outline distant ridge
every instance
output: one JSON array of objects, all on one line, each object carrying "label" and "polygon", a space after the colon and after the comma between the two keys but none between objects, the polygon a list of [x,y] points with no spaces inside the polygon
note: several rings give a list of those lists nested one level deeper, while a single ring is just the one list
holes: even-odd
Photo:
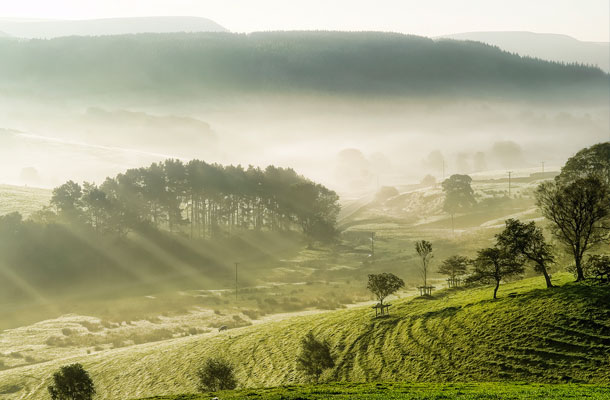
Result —
[{"label": "distant ridge", "polygon": [[177,16],[175,17],[151,17],[117,18],[82,20],[0,20],[0,30],[12,36],[23,38],[41,38],[46,39],[67,36],[98,36],[143,33],[196,32],[229,32],[226,28],[209,19],[197,17],[187,17]]},{"label": "distant ridge", "polygon": [[607,101],[608,75],[598,68],[567,65],[518,56],[481,43],[466,41],[443,40],[435,41],[429,38],[376,32],[294,32],[242,33],[179,33],[124,35],[96,37],[67,37],[50,40],[24,40],[14,44],[0,43],[0,92],[18,95],[27,94],[77,97],[114,96],[138,98],[160,97],[190,101],[197,99],[240,98],[245,95],[270,95],[325,94],[335,96],[390,96],[409,97],[432,96],[537,99],[551,99],[555,101]]},{"label": "distant ridge", "polygon": [[593,42],[581,41],[567,35],[557,34],[513,31],[499,32],[470,32],[445,35],[437,38],[476,41],[499,47],[503,50],[526,56],[534,57],[546,60],[570,63],[579,63],[597,66],[606,72],[610,72],[610,42]]}]

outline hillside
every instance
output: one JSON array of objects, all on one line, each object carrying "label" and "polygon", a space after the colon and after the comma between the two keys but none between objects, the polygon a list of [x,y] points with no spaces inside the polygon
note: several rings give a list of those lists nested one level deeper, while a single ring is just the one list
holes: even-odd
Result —
[{"label": "hillside", "polygon": [[39,188],[23,186],[16,186],[0,184],[0,216],[14,212],[18,212],[27,217],[32,213],[38,211],[44,206],[48,206],[51,196],[51,190]]},{"label": "hillside", "polygon": [[496,399],[501,398],[505,400],[558,400],[587,398],[593,400],[606,400],[610,393],[610,387],[605,386],[583,385],[572,384],[568,385],[530,385],[518,383],[446,383],[333,383],[327,384],[256,389],[245,389],[233,391],[223,391],[213,394],[166,396],[158,396],[149,399],[162,400],[206,400],[214,396],[227,400],[261,399],[270,400],[326,400],[330,399],[383,400],[410,400],[433,399],[472,400]]},{"label": "hillside", "polygon": [[476,41],[499,47],[504,50],[526,56],[547,60],[568,63],[576,63],[597,66],[607,72],[610,72],[610,43],[602,43],[581,41],[566,35],[526,32],[470,32],[442,36],[442,38]]},{"label": "hillside", "polygon": [[393,301],[390,317],[374,319],[368,306],[261,323],[254,326],[110,350],[7,370],[0,372],[1,391],[7,399],[45,399],[48,377],[60,365],[79,360],[90,371],[102,400],[195,392],[194,371],[205,357],[222,354],[235,362],[238,381],[247,388],[305,383],[305,378],[296,368],[294,351],[304,333],[309,331],[331,342],[337,365],[323,377],[335,381],[367,382],[380,381],[463,382],[470,381],[580,382],[606,384],[610,381],[610,331],[608,303],[610,299],[608,288],[569,283],[573,278],[565,273],[554,276],[557,288],[545,291],[543,279],[538,277],[501,285],[498,301],[492,301],[490,287],[437,291],[432,299],[408,298]]},{"label": "hillside", "polygon": [[0,58],[7,61],[0,64],[0,88],[4,93],[22,96],[33,95],[82,97],[125,96],[141,97],[152,94],[166,98],[203,99],[241,95],[310,95],[315,93],[336,96],[359,96],[364,95],[409,97],[428,96],[539,99],[553,99],[598,101],[606,97],[608,86],[607,75],[598,69],[579,66],[569,66],[517,56],[480,43],[453,41],[435,41],[428,38],[398,34],[369,32],[271,32],[250,34],[210,33],[141,34],[137,35],[94,37],[69,37],[50,40],[0,41]]},{"label": "hillside", "polygon": [[170,32],[227,32],[225,28],[213,21],[205,18],[175,16],[177,17],[147,17],[125,18],[114,18],[79,20],[0,20],[0,29],[15,37],[22,38],[40,38],[45,39],[66,36],[90,36],[113,35],[153,32],[159,33]]}]

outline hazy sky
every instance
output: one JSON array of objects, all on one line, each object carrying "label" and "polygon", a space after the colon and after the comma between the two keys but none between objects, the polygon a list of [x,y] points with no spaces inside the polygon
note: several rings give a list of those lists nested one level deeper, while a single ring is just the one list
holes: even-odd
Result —
[{"label": "hazy sky", "polygon": [[72,19],[141,16],[184,15],[206,17],[214,20],[232,31],[241,32],[269,30],[316,29],[343,30],[370,30],[393,31],[429,36],[451,33],[479,31],[522,30],[537,32],[566,34],[582,40],[599,41],[610,41],[609,20],[610,8],[608,0],[378,0],[374,1],[356,0],[0,0],[0,17]]}]

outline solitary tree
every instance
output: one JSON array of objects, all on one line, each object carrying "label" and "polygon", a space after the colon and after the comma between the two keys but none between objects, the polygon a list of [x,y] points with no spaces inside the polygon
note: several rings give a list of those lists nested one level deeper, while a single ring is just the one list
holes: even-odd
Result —
[{"label": "solitary tree", "polygon": [[326,340],[323,341],[316,339],[313,333],[309,332],[301,341],[301,352],[297,359],[297,367],[307,375],[312,378],[317,382],[320,376],[324,370],[334,367],[334,360],[331,352],[330,345]]},{"label": "solitary tree", "polygon": [[445,275],[449,276],[449,285],[450,287],[454,286],[458,283],[458,279],[462,276],[466,274],[468,267],[471,262],[467,257],[455,255],[444,260],[439,268],[438,272]]},{"label": "solitary tree", "polygon": [[610,201],[608,197],[608,186],[603,180],[596,176],[589,176],[585,178],[578,178],[564,185],[557,182],[548,181],[540,184],[536,192],[537,202],[544,216],[552,222],[552,231],[555,237],[571,251],[574,258],[577,281],[581,281],[585,278],[582,266],[583,255],[594,245],[603,242],[608,236],[608,230],[604,228],[603,222],[610,214]]},{"label": "solitary tree", "polygon": [[378,300],[380,305],[383,305],[383,300],[388,296],[394,293],[403,287],[404,287],[404,281],[395,275],[391,273],[383,273],[379,274],[368,274],[368,283],[367,288],[376,296]]},{"label": "solitary tree", "polygon": [[431,243],[425,240],[422,240],[415,243],[415,247],[416,251],[420,258],[422,263],[420,273],[423,279],[423,286],[426,287],[427,285],[427,275],[428,269],[430,262],[433,257],[432,250],[433,252]]},{"label": "solitary tree", "polygon": [[506,226],[503,232],[496,236],[499,245],[506,248],[509,253],[521,255],[533,263],[535,271],[543,274],[548,289],[553,286],[548,272],[548,265],[554,262],[554,257],[552,253],[552,246],[546,242],[542,230],[533,221],[528,223],[523,223],[515,219],[510,219],[505,222]]},{"label": "solitary tree", "polygon": [[70,365],[64,366],[58,371],[53,374],[53,383],[48,388],[50,395],[53,400],[91,400],[95,392],[94,384],[87,371],[83,368],[81,364],[76,363]]},{"label": "solitary tree", "polygon": [[237,381],[234,375],[234,368],[227,360],[220,358],[208,358],[203,365],[197,372],[199,391],[207,391],[230,390],[237,388]]},{"label": "solitary tree", "polygon": [[445,199],[443,207],[444,211],[451,215],[452,227],[452,233],[454,230],[454,216],[458,211],[466,209],[477,203],[474,197],[474,192],[471,186],[472,178],[467,175],[454,174],[444,181],[443,181],[442,186],[445,193]]},{"label": "solitary tree", "polygon": [[472,281],[479,281],[485,283],[495,283],[493,298],[497,299],[497,293],[501,281],[515,275],[521,274],[524,270],[522,260],[520,257],[509,254],[505,249],[497,247],[493,247],[480,250],[476,258],[473,263],[474,267],[474,274],[468,279]]}]

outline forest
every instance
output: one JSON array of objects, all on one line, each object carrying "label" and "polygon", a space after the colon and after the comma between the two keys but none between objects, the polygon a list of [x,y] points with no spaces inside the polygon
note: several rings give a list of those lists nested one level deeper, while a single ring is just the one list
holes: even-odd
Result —
[{"label": "forest", "polygon": [[[168,275],[176,264],[189,266],[187,273],[203,273],[208,278],[224,276],[223,265],[232,263],[233,259],[223,259],[225,247],[236,248],[253,258],[266,256],[260,251],[236,236],[249,232],[277,232],[286,235],[302,235],[310,247],[317,242],[332,243],[338,236],[336,224],[340,207],[336,193],[297,174],[294,170],[270,166],[263,170],[255,167],[225,166],[193,160],[185,164],[178,160],[171,159],[143,168],[131,169],[106,180],[101,184],[68,182],[54,189],[49,206],[35,213],[26,221],[17,212],[0,217],[0,262],[10,267],[4,272],[17,268],[16,276],[27,277],[29,284],[43,292],[54,293],[78,282],[86,286],[93,278],[107,282],[120,283],[143,274],[149,280]],[[23,287],[15,286],[3,290],[2,296],[28,295]],[[161,248],[167,257],[160,260],[150,249],[151,245]],[[216,249],[203,244],[204,240],[220,243]]]},{"label": "forest", "polygon": [[0,87],[5,93],[23,96],[45,93],[51,96],[80,96],[104,98],[108,92],[145,98],[155,93],[156,98],[195,99],[216,99],[237,94],[302,94],[325,93],[329,95],[386,95],[403,97],[445,95],[464,97],[492,97],[516,95],[559,101],[564,93],[588,101],[605,98],[608,86],[607,74],[598,68],[582,65],[557,63],[519,56],[482,43],[446,40],[437,41],[422,37],[392,33],[366,32],[268,32],[248,34],[208,33],[145,34],[99,37],[69,37],[46,40],[19,41],[8,39],[0,40]]}]

